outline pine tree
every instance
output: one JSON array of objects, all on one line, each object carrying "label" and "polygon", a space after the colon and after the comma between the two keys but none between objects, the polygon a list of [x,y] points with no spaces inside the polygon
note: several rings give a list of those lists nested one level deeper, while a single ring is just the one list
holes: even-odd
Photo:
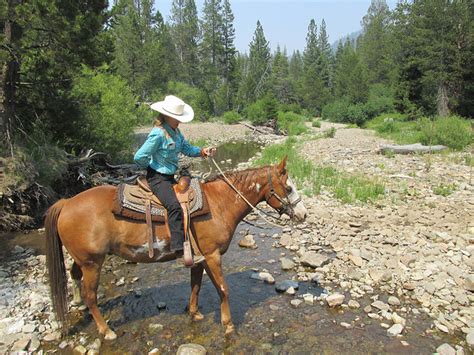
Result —
[{"label": "pine tree", "polygon": [[15,57],[18,67],[12,104],[15,108],[16,123],[26,132],[44,129],[45,136],[63,143],[68,142],[71,146],[77,133],[77,127],[81,125],[78,115],[78,105],[69,98],[72,78],[79,74],[83,65],[94,67],[108,60],[106,51],[108,50],[107,37],[103,35],[107,9],[107,3],[103,0],[93,0],[85,2],[45,1],[33,1],[9,2],[16,7],[14,13],[8,14],[13,17],[18,32],[14,35],[21,35],[21,40],[11,45],[9,53]]},{"label": "pine tree", "polygon": [[367,71],[365,65],[360,59],[351,42],[348,37],[343,47],[339,47],[335,65],[334,82],[335,97],[338,99],[347,98],[350,103],[363,103],[367,101],[368,93],[368,84]]},{"label": "pine tree", "polygon": [[224,84],[223,82],[225,97],[225,103],[224,110],[226,111],[231,109],[233,104],[232,99],[237,90],[236,69],[236,54],[237,52],[234,44],[235,36],[235,31],[233,23],[234,17],[229,0],[224,0],[222,15],[223,21],[223,72]]},{"label": "pine tree", "polygon": [[278,45],[273,57],[272,62],[272,70],[271,75],[269,79],[269,87],[272,94],[279,102],[287,104],[294,101],[294,97],[292,85],[289,76],[289,65],[287,56],[286,49],[282,52]]},{"label": "pine tree", "polygon": [[263,28],[259,20],[257,24],[252,41],[249,45],[249,50],[248,69],[245,78],[245,98],[246,102],[252,102],[259,98],[263,97],[268,92],[268,78],[271,73],[271,57],[269,43],[266,39],[264,33]]},{"label": "pine tree", "polygon": [[300,94],[303,100],[304,106],[314,114],[318,114],[321,110],[328,98],[324,83],[322,78],[320,60],[321,62],[321,53],[317,33],[317,27],[314,20],[312,18],[308,27],[308,32],[306,38],[306,46],[303,54],[304,72],[300,88],[301,90]]},{"label": "pine tree", "polygon": [[388,86],[392,84],[394,76],[394,71],[395,67],[393,61],[393,40],[391,37],[391,14],[385,0],[372,0],[371,4],[366,15],[363,18],[361,22],[363,33],[359,38],[358,47],[358,51],[362,59],[367,65],[369,72],[369,79],[371,83],[379,83]]},{"label": "pine tree", "polygon": [[168,28],[164,23],[161,14],[157,11],[153,14],[152,0],[121,0],[116,4],[114,24],[111,31],[114,44],[114,59],[112,63],[118,74],[127,81],[132,88],[141,98],[146,99],[158,88],[164,88],[168,80],[172,78],[176,72],[176,52],[172,45]]},{"label": "pine tree", "polygon": [[202,85],[210,97],[212,102],[214,113],[216,106],[216,94],[219,88],[222,84],[222,74],[224,70],[224,54],[223,31],[223,26],[222,7],[221,0],[204,0],[203,17],[201,21],[202,39],[200,46]]},{"label": "pine tree", "polygon": [[[468,62],[472,64],[472,42],[467,38],[472,38],[472,20],[467,2],[463,1],[448,2],[441,0],[420,0],[411,4],[403,3],[398,5],[395,17],[396,23],[395,34],[400,46],[397,59],[401,63],[397,88],[397,97],[400,108],[410,112],[420,108],[427,114],[434,114],[447,115],[450,110],[467,112],[466,107],[472,106],[466,98],[466,94],[469,90],[469,73],[472,75],[472,65],[465,66]],[[463,106],[458,106],[462,97]]]},{"label": "pine tree", "polygon": [[171,34],[176,48],[176,52],[179,58],[181,76],[180,79],[191,85],[196,85],[199,80],[199,61],[198,44],[200,37],[199,23],[195,1],[193,0],[173,0],[171,12]]},{"label": "pine tree", "polygon": [[318,44],[320,52],[320,58],[319,62],[320,67],[321,77],[325,87],[329,90],[332,84],[331,83],[332,77],[331,79],[332,69],[332,54],[331,47],[329,43],[329,38],[327,34],[325,21],[323,19],[321,24],[319,33]]}]

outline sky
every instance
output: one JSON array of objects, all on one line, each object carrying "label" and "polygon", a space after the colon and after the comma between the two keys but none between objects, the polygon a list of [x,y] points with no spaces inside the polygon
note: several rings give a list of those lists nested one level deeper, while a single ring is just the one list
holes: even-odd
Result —
[{"label": "sky", "polygon": [[[295,50],[304,51],[306,36],[310,20],[314,19],[319,29],[322,20],[324,17],[330,44],[354,32],[360,30],[362,17],[366,14],[371,1],[367,0],[267,0],[230,0],[234,18],[234,27],[236,32],[235,47],[241,52],[247,52],[255,31],[257,21],[260,20],[265,36],[274,51],[278,44],[281,49],[286,48],[289,55]],[[169,21],[172,0],[155,0],[155,8],[160,11],[166,21]],[[195,0],[200,19],[204,0]],[[396,4],[397,0],[385,0],[392,10]]]}]

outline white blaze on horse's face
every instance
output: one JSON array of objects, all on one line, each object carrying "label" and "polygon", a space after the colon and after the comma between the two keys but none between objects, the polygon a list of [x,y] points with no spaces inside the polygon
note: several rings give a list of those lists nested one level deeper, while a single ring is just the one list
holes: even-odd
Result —
[{"label": "white blaze on horse's face", "polygon": [[293,206],[294,214],[297,220],[301,221],[305,220],[306,217],[308,213],[307,209],[305,207],[303,202],[300,198],[295,185],[291,179],[292,178],[288,177],[286,182],[287,186],[291,188],[291,192],[288,194],[288,198],[292,206],[294,202],[300,200],[297,204]]}]

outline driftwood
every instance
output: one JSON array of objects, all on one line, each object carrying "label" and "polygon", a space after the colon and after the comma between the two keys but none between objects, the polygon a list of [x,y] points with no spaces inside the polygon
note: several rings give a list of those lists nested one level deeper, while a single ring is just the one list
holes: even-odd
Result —
[{"label": "driftwood", "polygon": [[73,159],[71,159],[68,163],[69,168],[75,167],[76,166],[81,165],[95,158],[103,156],[107,156],[105,155],[107,154],[100,152],[91,153],[94,151],[90,148],[85,155],[79,158]]},{"label": "driftwood", "polygon": [[241,124],[249,128],[262,134],[272,134],[274,133],[273,129],[272,129],[268,127],[256,127],[250,124],[243,122],[238,122]]},{"label": "driftwood", "polygon": [[380,148],[379,152],[383,154],[388,152],[396,154],[421,154],[441,151],[447,149],[447,147],[442,145],[426,146],[419,143],[414,144],[406,145],[385,145]]}]

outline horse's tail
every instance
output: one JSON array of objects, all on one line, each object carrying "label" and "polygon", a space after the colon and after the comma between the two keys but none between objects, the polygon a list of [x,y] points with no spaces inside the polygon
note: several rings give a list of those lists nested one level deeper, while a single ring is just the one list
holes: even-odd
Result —
[{"label": "horse's tail", "polygon": [[64,331],[66,326],[65,322],[67,310],[67,279],[61,240],[58,231],[57,224],[60,213],[66,201],[65,199],[61,199],[48,209],[45,220],[46,244],[46,257],[49,279],[52,302],[57,321],[61,324]]}]

